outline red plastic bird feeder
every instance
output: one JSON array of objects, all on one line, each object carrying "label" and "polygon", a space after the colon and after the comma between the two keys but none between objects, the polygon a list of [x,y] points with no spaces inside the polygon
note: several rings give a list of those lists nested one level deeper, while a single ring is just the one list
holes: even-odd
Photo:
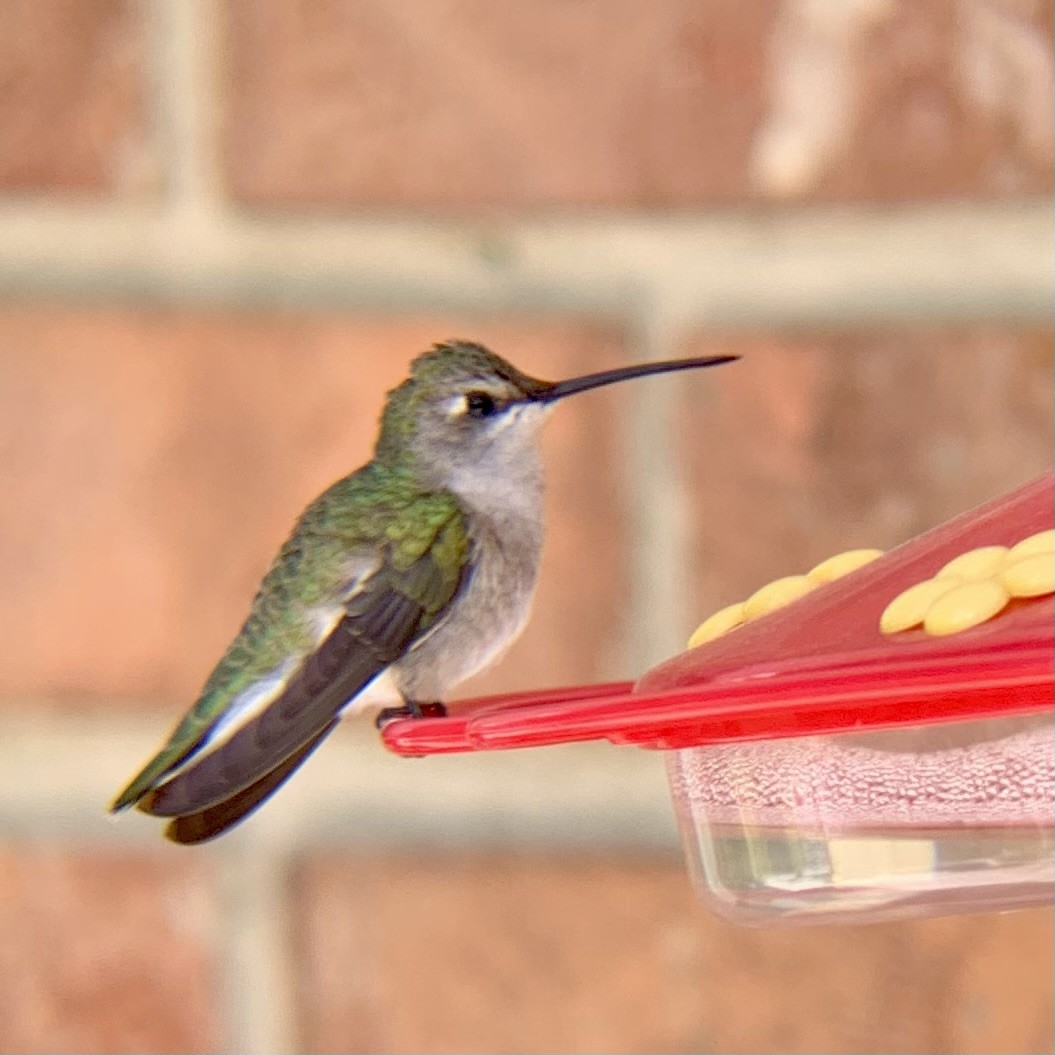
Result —
[{"label": "red plastic bird feeder", "polygon": [[1014,598],[998,613],[969,629],[935,636],[921,627],[884,634],[879,621],[890,602],[908,588],[938,574],[949,561],[978,547],[1011,546],[1053,527],[1054,477],[1050,474],[936,528],[788,605],[661,664],[637,681],[466,700],[450,717],[392,722],[382,735],[391,751],[407,756],[526,747],[600,739],[665,751],[675,809],[693,881],[704,903],[737,923],[856,921],[1003,909],[1051,902],[1055,876],[1055,727],[1052,723],[1055,610],[1051,594]]}]

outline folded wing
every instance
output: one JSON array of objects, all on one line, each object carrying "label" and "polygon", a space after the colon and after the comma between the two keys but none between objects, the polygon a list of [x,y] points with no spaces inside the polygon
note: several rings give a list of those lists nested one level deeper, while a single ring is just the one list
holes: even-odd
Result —
[{"label": "folded wing", "polygon": [[[344,604],[343,613],[329,633],[266,702],[233,731],[211,742],[207,733],[155,776],[156,760],[144,771],[153,777],[145,786],[141,775],[118,800],[116,809],[134,802],[141,811],[174,819],[166,834],[177,842],[199,842],[222,833],[266,800],[333,730],[343,707],[437,623],[469,574],[467,561],[450,562],[451,546],[461,551],[468,543],[462,516],[454,507],[446,519],[432,521],[435,530],[427,544],[393,549],[375,571],[363,580]],[[172,758],[170,749],[158,757]]]}]

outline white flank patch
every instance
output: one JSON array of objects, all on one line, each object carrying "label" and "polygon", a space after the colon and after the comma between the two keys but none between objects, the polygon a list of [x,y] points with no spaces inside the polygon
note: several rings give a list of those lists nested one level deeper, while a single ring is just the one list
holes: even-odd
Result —
[{"label": "white flank patch", "polygon": [[397,688],[390,668],[386,668],[355,696],[345,704],[340,713],[341,718],[356,715],[371,709],[402,705],[403,701]]},{"label": "white flank patch", "polygon": [[269,674],[247,687],[232,700],[230,707],[208,734],[200,753],[205,753],[223,744],[249,721],[261,714],[285,688],[291,675],[299,665],[299,660],[290,657]]}]

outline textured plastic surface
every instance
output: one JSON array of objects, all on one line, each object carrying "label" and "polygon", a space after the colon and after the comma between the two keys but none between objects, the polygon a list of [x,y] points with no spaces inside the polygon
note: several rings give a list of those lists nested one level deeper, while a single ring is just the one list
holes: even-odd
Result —
[{"label": "textured plastic surface", "polygon": [[1011,545],[1053,525],[1055,488],[1050,474],[942,526],[779,609],[669,660],[638,681],[513,694],[467,702],[446,718],[395,722],[383,731],[387,746],[406,755],[534,746],[600,738],[667,751],[672,798],[690,872],[701,901],[721,916],[740,924],[859,922],[1011,908],[1050,902],[1055,878],[1055,726],[1052,722],[1055,607],[1050,596],[1013,602],[988,621],[953,635],[933,638],[919,628],[885,636],[878,625],[890,600],[968,550],[990,545]]},{"label": "textured plastic surface", "polygon": [[666,750],[705,745],[829,734],[863,729],[880,730],[1039,713],[1053,708],[1054,607],[1051,596],[1014,602],[990,621],[949,637],[931,638],[918,629],[891,636],[879,633],[880,614],[892,598],[967,550],[984,545],[1010,545],[1053,525],[1054,477],[1048,473],[1021,488],[942,525],[789,605],[658,666],[634,685],[627,682],[507,695],[465,702],[446,718],[394,722],[383,731],[384,742],[391,750],[407,756],[533,746],[596,739]]},{"label": "textured plastic surface", "polygon": [[1048,714],[895,729],[688,748],[668,755],[668,769],[675,812],[692,880],[702,902],[715,913],[738,924],[801,924],[878,921],[1010,909],[1051,903],[1055,873],[1055,730]]}]

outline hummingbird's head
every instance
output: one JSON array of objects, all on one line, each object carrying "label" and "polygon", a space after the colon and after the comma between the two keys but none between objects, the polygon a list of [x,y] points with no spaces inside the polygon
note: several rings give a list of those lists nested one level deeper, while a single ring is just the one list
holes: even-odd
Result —
[{"label": "hummingbird's head", "polygon": [[638,364],[559,382],[544,381],[528,376],[484,347],[473,342],[454,340],[438,344],[412,362],[410,377],[388,394],[375,456],[389,464],[408,460],[428,483],[466,492],[479,488],[492,490],[504,480],[518,480],[537,466],[537,433],[550,408],[561,398],[596,387],[648,374],[716,365],[739,358],[731,355]]},{"label": "hummingbird's head", "polygon": [[438,344],[412,362],[410,376],[389,394],[382,418],[376,457],[389,462],[410,459],[416,470],[432,483],[457,488],[456,474],[472,474],[491,478],[537,460],[533,457],[538,430],[550,404],[540,399],[550,383],[534,379],[477,343],[454,340]]}]

